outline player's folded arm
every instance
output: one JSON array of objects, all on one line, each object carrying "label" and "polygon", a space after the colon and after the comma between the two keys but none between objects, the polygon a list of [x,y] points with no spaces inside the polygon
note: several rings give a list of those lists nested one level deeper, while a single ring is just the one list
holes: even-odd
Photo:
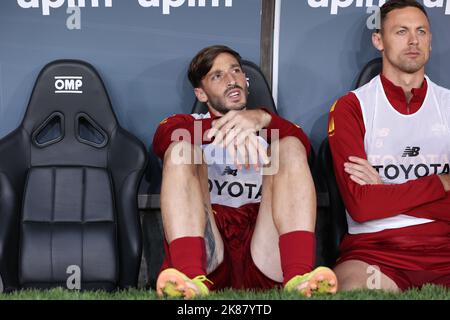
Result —
[{"label": "player's folded arm", "polygon": [[405,213],[417,207],[442,199],[447,196],[440,180],[436,175],[425,177],[399,184],[367,185],[360,185],[352,180],[344,170],[344,163],[349,161],[349,156],[354,156],[367,159],[364,144],[365,130],[360,106],[351,93],[338,100],[330,113],[330,121],[333,125],[333,130],[329,135],[330,146],[333,158],[334,169],[338,186],[346,208],[353,220],[360,223],[372,220],[386,218]]}]

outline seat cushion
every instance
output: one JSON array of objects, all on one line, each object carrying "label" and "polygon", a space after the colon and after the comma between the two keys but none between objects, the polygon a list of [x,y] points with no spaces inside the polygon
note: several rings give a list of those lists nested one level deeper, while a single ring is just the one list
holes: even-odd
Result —
[{"label": "seat cushion", "polygon": [[118,249],[115,212],[111,179],[107,171],[101,168],[81,167],[33,167],[29,171],[25,188],[22,216],[20,249],[20,267],[19,276],[22,287],[37,287],[66,286],[67,279],[73,274],[73,268],[80,270],[81,288],[87,288],[95,284],[95,287],[107,289],[115,287],[118,279]]}]

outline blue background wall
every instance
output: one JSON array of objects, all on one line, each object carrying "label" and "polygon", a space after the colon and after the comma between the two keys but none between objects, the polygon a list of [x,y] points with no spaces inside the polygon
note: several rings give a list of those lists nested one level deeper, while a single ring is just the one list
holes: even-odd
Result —
[{"label": "blue background wall", "polygon": [[[308,5],[308,1],[282,0],[281,5],[281,12],[279,68],[278,109],[283,116],[301,125],[312,141],[317,150],[320,143],[327,134],[328,113],[335,100],[348,91],[353,89],[359,72],[366,63],[379,55],[377,50],[371,45],[371,32],[366,26],[366,22],[370,15],[366,13],[367,7],[356,8],[356,0],[350,7],[338,9],[337,15],[330,15],[331,7],[312,8]],[[433,36],[433,48],[431,60],[427,68],[427,73],[433,81],[450,89],[450,15],[445,15],[445,8],[426,8],[431,20]],[[378,5],[378,0],[372,2]]]},{"label": "blue background wall", "polygon": [[235,48],[246,58],[259,63],[260,51],[260,18],[261,4],[260,0],[233,1],[233,7],[225,7],[223,0],[219,8],[212,8],[209,0],[205,8],[182,6],[171,10],[169,15],[162,15],[162,8],[145,8],[140,6],[137,0],[113,0],[112,8],[105,8],[103,0],[99,1],[100,8],[91,8],[91,0],[86,1],[87,7],[81,9],[81,30],[67,30],[66,21],[70,15],[66,14],[67,4],[57,9],[51,9],[48,16],[42,15],[42,8],[22,9],[15,0],[0,1],[0,138],[17,127],[21,121],[35,80],[42,67],[52,60],[64,58],[83,59],[95,66],[102,77],[121,125],[135,134],[149,147],[159,121],[174,113],[189,113],[194,101],[194,95],[186,76],[187,65],[196,52],[208,45],[222,43]]},{"label": "blue background wall", "polygon": [[[178,8],[172,8],[170,15],[162,15],[162,8],[142,8],[136,0],[112,0],[113,8],[105,8],[101,0],[99,8],[88,7],[81,9],[81,30],[68,30],[66,26],[66,6],[51,10],[48,16],[42,16],[42,8],[21,9],[15,0],[0,1],[0,138],[12,130],[20,123],[38,72],[49,61],[62,58],[84,59],[94,65],[102,76],[121,124],[140,138],[149,147],[158,122],[170,114],[190,111],[194,97],[186,76],[187,65],[196,52],[207,45],[224,43],[238,50],[245,58],[259,63],[260,51],[260,22],[261,0],[234,0],[231,8],[224,7],[224,0],[219,8],[212,8],[209,0],[206,8],[189,8],[186,4]],[[328,112],[335,99],[353,88],[358,72],[366,62],[379,54],[372,46],[366,22],[369,16],[364,7],[356,7],[356,0],[348,8],[340,8],[337,15],[330,15],[330,7],[313,8],[308,5],[318,1],[281,0],[281,22],[279,66],[278,108],[281,115],[301,125],[310,137],[316,149],[325,136]],[[433,51],[428,73],[435,82],[450,88],[450,15],[444,15],[445,8],[428,8],[433,30]]]}]

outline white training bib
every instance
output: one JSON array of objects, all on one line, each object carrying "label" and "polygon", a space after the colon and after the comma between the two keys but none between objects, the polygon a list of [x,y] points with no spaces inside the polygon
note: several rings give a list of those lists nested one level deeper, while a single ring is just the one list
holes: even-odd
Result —
[{"label": "white training bib", "polygon": [[[248,170],[244,168],[240,170],[234,165],[229,154],[225,148],[211,144],[202,145],[204,159],[208,165],[208,182],[211,200],[211,204],[218,204],[236,208],[249,203],[260,203],[262,194],[262,169],[258,172],[251,165]],[[191,114],[196,119],[207,119],[211,117],[209,112],[205,114]],[[268,144],[260,135],[259,138],[261,145],[267,148]]]},{"label": "white training bib", "polygon": [[[383,88],[380,76],[378,76],[364,86],[353,91],[360,103],[366,132],[364,139],[365,150],[369,161],[379,173],[381,178],[385,184],[398,184],[435,174],[442,174],[449,173],[450,145],[450,90],[437,86],[426,76],[428,86],[426,96],[420,109],[412,115],[405,115],[398,112],[390,103]],[[347,219],[350,234],[368,233],[381,231],[387,229],[399,228],[431,222],[434,220],[418,218],[402,214],[388,218],[359,223],[353,220],[347,211]]]}]

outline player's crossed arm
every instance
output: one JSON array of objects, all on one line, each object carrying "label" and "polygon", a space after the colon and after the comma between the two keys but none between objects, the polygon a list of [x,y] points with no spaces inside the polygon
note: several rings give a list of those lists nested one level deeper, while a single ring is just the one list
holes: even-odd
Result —
[{"label": "player's crossed arm", "polygon": [[[358,157],[350,156],[348,162],[344,163],[344,171],[349,175],[351,180],[360,185],[369,185],[384,184],[380,177],[379,174],[366,159],[363,159]],[[438,176],[440,179],[446,192],[450,191],[450,174],[444,174]]]},{"label": "player's crossed arm", "polygon": [[350,161],[344,163],[344,171],[349,175],[351,180],[360,185],[369,185],[384,184],[380,177],[379,174],[366,159],[364,159],[357,157],[351,156],[347,159]]}]

